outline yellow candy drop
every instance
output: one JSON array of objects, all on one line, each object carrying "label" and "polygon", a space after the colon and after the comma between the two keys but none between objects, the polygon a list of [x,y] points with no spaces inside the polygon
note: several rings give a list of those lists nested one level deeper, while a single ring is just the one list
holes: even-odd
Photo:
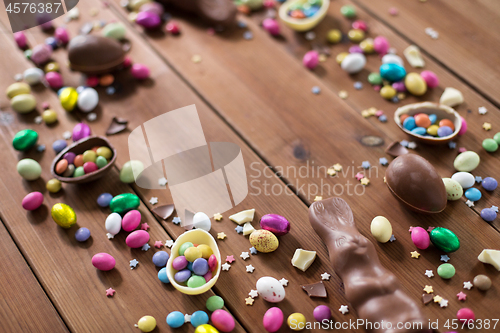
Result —
[{"label": "yellow candy drop", "polygon": [[344,59],[347,55],[348,55],[350,54],[346,52],[343,52],[339,53],[336,57],[336,62],[339,64],[341,64]]},{"label": "yellow candy drop", "polygon": [[353,42],[358,42],[362,41],[365,37],[365,34],[363,30],[359,29],[353,29],[348,31],[348,38]]},{"label": "yellow candy drop", "polygon": [[388,85],[383,87],[382,87],[380,91],[380,95],[384,98],[389,100],[393,98],[396,94],[396,90],[392,87]]},{"label": "yellow candy drop", "polygon": [[330,43],[335,44],[340,42],[342,38],[342,34],[340,30],[336,29],[331,29],[333,30],[329,30],[327,34],[327,41]]},{"label": "yellow candy drop", "polygon": [[68,112],[73,110],[77,102],[78,97],[78,93],[77,92],[74,88],[68,87],[67,88],[63,88],[59,96],[59,99],[63,108]]},{"label": "yellow candy drop", "polygon": [[366,39],[362,41],[361,41],[359,45],[361,49],[362,49],[364,53],[373,53],[374,51],[374,46],[373,39],[369,38]]},{"label": "yellow candy drop", "polygon": [[97,157],[97,153],[91,150],[88,150],[83,153],[83,161],[84,163],[89,162],[95,162]]},{"label": "yellow candy drop", "polygon": [[438,133],[439,126],[435,124],[432,125],[427,128],[427,132],[428,134],[433,136],[437,136],[437,131]]},{"label": "yellow candy drop", "polygon": [[75,224],[77,219],[76,215],[73,209],[69,206],[65,204],[61,203],[57,203],[52,207],[51,212],[52,217],[55,222],[60,226],[64,228],[69,228]]},{"label": "yellow candy drop", "polygon": [[210,246],[209,246],[205,244],[201,244],[196,247],[201,251],[202,255],[202,259],[203,258],[208,260],[211,255],[213,254],[213,251]]},{"label": "yellow candy drop", "polygon": [[47,190],[52,193],[57,193],[61,188],[61,182],[57,179],[53,178],[55,179],[51,179],[47,182],[46,187]]},{"label": "yellow candy drop", "polygon": [[58,117],[57,118],[57,114],[54,110],[48,109],[42,113],[42,120],[48,125],[52,124],[56,122]]},{"label": "yellow candy drop", "polygon": [[300,331],[304,329],[306,324],[306,319],[304,315],[300,313],[293,313],[288,317],[287,322],[288,326],[294,331]]},{"label": "yellow candy drop", "polygon": [[110,148],[103,146],[101,147],[100,147],[96,150],[97,156],[101,156],[107,159],[108,160],[110,160],[112,156],[112,152]]},{"label": "yellow candy drop", "polygon": [[199,326],[195,329],[195,333],[219,333],[219,332],[216,328],[211,325],[207,324],[204,324]]},{"label": "yellow candy drop", "polygon": [[156,327],[156,321],[154,317],[147,315],[148,316],[144,316],[139,320],[137,325],[139,329],[143,332],[149,332],[153,331]]},{"label": "yellow candy drop", "polygon": [[190,247],[186,249],[184,253],[185,258],[190,262],[194,262],[197,259],[202,257],[202,251],[197,247]]}]

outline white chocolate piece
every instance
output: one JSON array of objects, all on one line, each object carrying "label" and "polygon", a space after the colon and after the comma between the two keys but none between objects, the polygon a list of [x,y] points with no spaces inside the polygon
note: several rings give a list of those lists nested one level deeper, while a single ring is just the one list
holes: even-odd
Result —
[{"label": "white chocolate piece", "polygon": [[316,251],[309,251],[301,249],[296,249],[296,250],[292,259],[291,262],[293,266],[298,268],[303,271],[306,271],[311,265],[314,261],[316,257]]},{"label": "white chocolate piece", "polygon": [[419,68],[424,67],[425,63],[423,58],[418,47],[414,45],[409,45],[403,52],[408,62],[411,66],[415,68]]},{"label": "white chocolate piece", "polygon": [[377,241],[381,243],[385,243],[389,241],[392,235],[392,226],[388,219],[382,216],[377,216],[372,220],[371,225],[371,232],[374,237]]},{"label": "white chocolate piece", "polygon": [[246,236],[251,234],[256,229],[252,226],[251,222],[246,222],[243,227],[243,235]]},{"label": "white chocolate piece", "polygon": [[484,249],[478,257],[478,260],[484,263],[493,265],[499,272],[500,270],[500,251],[498,250],[488,249]]},{"label": "white chocolate piece", "polygon": [[454,88],[448,87],[444,89],[444,91],[440,98],[439,104],[443,104],[452,107],[460,104],[464,102],[464,99],[462,93],[458,90]]},{"label": "white chocolate piece", "polygon": [[229,219],[236,223],[240,225],[247,222],[251,222],[252,221],[254,217],[255,209],[251,209],[249,210],[245,210],[230,216],[229,215]]}]

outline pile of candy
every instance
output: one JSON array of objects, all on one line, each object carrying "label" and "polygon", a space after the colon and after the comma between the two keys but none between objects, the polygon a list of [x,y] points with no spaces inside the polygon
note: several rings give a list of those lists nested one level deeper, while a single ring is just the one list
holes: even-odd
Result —
[{"label": "pile of candy", "polygon": [[81,154],[76,155],[74,152],[67,152],[60,161],[56,163],[55,170],[56,173],[65,177],[79,177],[93,172],[106,166],[112,158],[113,154],[111,148],[104,146],[99,147],[94,147],[90,150],[87,150]]},{"label": "pile of candy", "polygon": [[298,2],[290,5],[287,13],[290,17],[294,18],[299,19],[309,18],[315,15],[320,9],[322,5],[322,0],[310,0],[303,2]]},{"label": "pile of candy", "polygon": [[217,267],[218,261],[209,245],[203,244],[195,245],[190,242],[184,242],[179,249],[178,256],[173,259],[172,266],[177,272],[174,277],[176,282],[186,285],[191,288],[197,288],[202,286],[210,280],[212,279],[212,273]]},{"label": "pile of candy", "polygon": [[454,133],[455,129],[454,123],[449,119],[442,119],[438,121],[437,116],[434,114],[419,113],[412,116],[406,114],[400,115],[400,120],[403,128],[415,134],[423,136],[442,137],[446,137]]}]

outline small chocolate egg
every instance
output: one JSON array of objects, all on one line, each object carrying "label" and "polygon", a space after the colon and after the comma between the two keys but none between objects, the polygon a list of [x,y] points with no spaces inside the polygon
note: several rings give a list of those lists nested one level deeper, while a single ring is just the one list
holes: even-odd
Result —
[{"label": "small chocolate egg", "polygon": [[407,207],[415,211],[423,213],[438,213],[445,209],[447,202],[447,194],[445,186],[441,178],[435,169],[427,160],[420,156],[415,154],[406,154],[398,157],[388,166],[386,173],[386,183],[392,194]]},{"label": "small chocolate egg", "polygon": [[272,303],[277,303],[283,301],[285,297],[285,290],[281,283],[276,279],[272,277],[266,276],[262,277],[257,281],[256,286],[259,295],[265,300]]},{"label": "small chocolate egg", "polygon": [[69,206],[65,204],[61,203],[57,203],[52,207],[51,211],[51,215],[54,221],[60,226],[64,228],[69,228],[75,224],[77,219],[76,214],[73,209]]},{"label": "small chocolate egg", "polygon": [[267,230],[271,232],[277,236],[282,236],[286,234],[290,231],[290,222],[284,217],[280,215],[276,214],[267,214],[262,217],[260,221],[260,225],[262,229]]},{"label": "small chocolate egg", "polygon": [[80,35],[72,38],[68,46],[68,58],[70,63],[70,67],[74,70],[89,74],[102,74],[107,73],[117,68],[122,64],[125,57],[125,53],[122,48],[119,42],[114,39],[95,35]]},{"label": "small chocolate egg", "polygon": [[279,242],[276,236],[272,232],[265,230],[256,230],[250,234],[249,240],[252,246],[254,246],[256,250],[260,252],[267,253],[275,251],[279,247]]}]

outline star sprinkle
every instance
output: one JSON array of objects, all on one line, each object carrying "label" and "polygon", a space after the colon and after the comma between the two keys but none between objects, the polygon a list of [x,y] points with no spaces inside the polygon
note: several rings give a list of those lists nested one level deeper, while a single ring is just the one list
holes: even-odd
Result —
[{"label": "star sprinkle", "polygon": [[464,147],[459,147],[458,150],[459,153],[462,153],[467,151],[468,150]]},{"label": "star sprinkle", "polygon": [[249,40],[253,39],[253,33],[250,31],[245,31],[243,35],[243,37],[245,40]]},{"label": "star sprinkle", "polygon": [[288,280],[284,278],[280,279],[279,282],[280,282],[282,286],[286,287],[288,284]]},{"label": "star sprinkle", "polygon": [[246,272],[249,273],[253,273],[254,269],[255,270],[254,266],[250,264],[251,265],[247,265],[246,268]]},{"label": "star sprinkle", "polygon": [[469,290],[473,287],[473,284],[469,281],[463,283],[463,288]]},{"label": "star sprinkle", "polygon": [[348,92],[344,90],[340,90],[342,91],[339,91],[338,96],[342,99],[347,99],[348,96]]},{"label": "star sprinkle", "polygon": [[440,260],[446,263],[450,260],[450,257],[447,255],[441,255],[441,259]]},{"label": "star sprinkle", "polygon": [[362,82],[358,81],[354,83],[353,86],[356,90],[360,90],[364,87],[363,86]]},{"label": "star sprinkle", "polygon": [[430,294],[434,292],[433,289],[433,287],[429,285],[426,285],[424,289],[423,289],[426,293]]},{"label": "star sprinkle", "polygon": [[314,31],[310,31],[306,33],[305,36],[306,40],[309,40],[310,41],[315,39],[316,37],[316,35]]},{"label": "star sprinkle", "polygon": [[225,262],[222,266],[222,270],[224,271],[228,271],[230,269],[231,265],[226,262],[226,264]]},{"label": "star sprinkle", "polygon": [[326,272],[322,274],[321,275],[322,280],[326,280],[328,281],[330,279],[331,275]]},{"label": "star sprinkle", "polygon": [[401,146],[406,147],[408,147],[409,143],[407,140],[403,140],[400,142]]},{"label": "star sprinkle", "polygon": [[240,255],[240,257],[244,260],[248,259],[250,257],[248,252],[242,252]]},{"label": "star sprinkle", "polygon": [[341,164],[337,163],[332,166],[334,170],[338,172],[342,170],[342,168],[343,168]]},{"label": "star sprinkle", "polygon": [[465,202],[468,207],[474,207],[474,202],[470,200],[468,200]]},{"label": "star sprinkle", "polygon": [[371,165],[369,161],[363,161],[361,166],[363,167],[361,168],[368,169],[372,166]]},{"label": "star sprinkle", "polygon": [[193,55],[191,59],[192,62],[195,63],[200,63],[202,59],[201,56],[196,54],[197,55]]},{"label": "star sprinkle", "polygon": [[224,217],[219,213],[217,213],[213,215],[214,219],[214,220],[219,221]]},{"label": "star sprinkle", "polygon": [[44,119],[40,116],[36,116],[34,120],[35,124],[41,124],[43,120]]},{"label": "star sprinkle", "polygon": [[226,262],[227,262],[231,263],[235,261],[235,259],[233,255],[229,255],[231,256],[226,256]]},{"label": "star sprinkle", "polygon": [[347,313],[349,313],[349,310],[347,305],[341,305],[340,310],[339,308],[339,312],[341,312],[344,316]]},{"label": "star sprinkle", "polygon": [[488,131],[491,130],[492,126],[491,123],[485,122],[482,126],[484,130]]},{"label": "star sprinkle", "polygon": [[253,305],[254,301],[254,299],[250,297],[246,298],[245,299],[245,304],[247,305],[251,305],[249,306]]},{"label": "star sprinkle", "polygon": [[314,200],[315,202],[323,200],[322,196],[316,196]]},{"label": "star sprinkle", "polygon": [[312,93],[317,95],[317,93],[318,95],[321,91],[320,87],[316,86],[313,86],[311,90]]},{"label": "star sprinkle", "polygon": [[62,135],[64,139],[68,140],[72,137],[72,133],[69,131],[65,131]]},{"label": "star sprinkle", "polygon": [[370,181],[368,178],[365,177],[361,179],[360,182],[361,184],[365,186],[369,185]]},{"label": "star sprinkle", "polygon": [[437,295],[435,297],[434,295],[433,301],[436,303],[440,303],[443,299],[441,296]]},{"label": "star sprinkle", "polygon": [[355,176],[355,178],[359,181],[364,178],[364,175],[363,174],[358,172]]},{"label": "star sprinkle", "polygon": [[110,288],[109,287],[106,291],[106,296],[112,296],[110,297],[114,296],[114,295],[116,291],[114,289]]},{"label": "star sprinkle", "polygon": [[239,234],[243,232],[243,226],[239,225],[235,228],[235,231]]},{"label": "star sprinkle", "polygon": [[249,250],[252,255],[257,255],[258,251],[254,248],[256,247],[251,247]]},{"label": "star sprinkle", "polygon": [[158,185],[163,186],[165,186],[167,183],[168,182],[166,178],[164,177],[160,178],[159,177],[158,184]]},{"label": "star sprinkle", "polygon": [[41,152],[45,151],[46,147],[46,146],[42,144],[38,144],[36,148],[37,152]]},{"label": "star sprinkle", "polygon": [[482,177],[480,176],[475,176],[475,179],[476,183],[480,184],[482,181]]},{"label": "star sprinkle", "polygon": [[143,245],[141,249],[141,250],[146,251],[148,251],[150,249],[150,245],[146,243],[146,244]]},{"label": "star sprinkle", "polygon": [[414,258],[418,259],[420,257],[420,253],[416,252],[418,251],[414,251],[412,252],[411,253],[411,257]]},{"label": "star sprinkle", "polygon": [[191,315],[187,314],[186,313],[184,317],[185,323],[187,323],[191,321]]},{"label": "star sprinkle", "polygon": [[110,233],[107,233],[106,235],[108,239],[109,240],[114,238],[114,235]]},{"label": "star sprinkle", "polygon": [[181,219],[177,216],[173,218],[172,222],[177,225],[179,225],[181,223]]},{"label": "star sprinkle", "polygon": [[431,226],[427,228],[427,232],[431,232],[434,228],[435,230],[435,227],[431,227]]},{"label": "star sprinkle", "polygon": [[224,232],[221,232],[217,234],[217,238],[221,240],[225,239],[227,236]]},{"label": "star sprinkle", "polygon": [[442,299],[439,303],[440,307],[443,308],[448,306],[448,300]]},{"label": "star sprinkle", "polygon": [[165,242],[165,246],[169,248],[171,248],[173,246],[174,242],[175,241],[168,239],[170,240],[166,240]]},{"label": "star sprinkle", "polygon": [[336,175],[336,173],[335,169],[331,168],[328,168],[327,173],[328,175],[332,176],[332,177]]},{"label": "star sprinkle", "polygon": [[96,113],[92,113],[94,112],[90,113],[87,116],[87,120],[90,122],[92,122],[96,120],[97,118],[97,117]]},{"label": "star sprinkle", "polygon": [[387,117],[386,115],[382,115],[378,118],[380,122],[387,122]]},{"label": "star sprinkle", "polygon": [[467,296],[465,293],[461,292],[460,292],[456,295],[459,301],[465,301]]},{"label": "star sprinkle", "polygon": [[394,235],[391,235],[391,237],[389,241],[392,242],[396,241],[396,239]]},{"label": "star sprinkle", "polygon": [[143,230],[147,231],[149,229],[149,225],[145,222],[146,223],[142,223],[141,226],[141,230]]},{"label": "star sprinkle", "polygon": [[411,234],[414,228],[413,226],[410,226],[408,231],[409,231]]},{"label": "star sprinkle", "polygon": [[258,297],[258,291],[256,290],[251,290],[248,295],[252,298],[254,298]]},{"label": "star sprinkle", "polygon": [[371,115],[368,110],[363,110],[361,113],[362,117],[367,118],[369,118]]},{"label": "star sprinkle", "polygon": [[482,115],[486,114],[488,110],[487,111],[486,107],[482,106],[478,108],[478,111],[480,115]]},{"label": "star sprinkle", "polygon": [[159,249],[160,248],[164,245],[163,244],[161,241],[155,241],[154,246],[155,247]]},{"label": "star sprinkle", "polygon": [[413,150],[417,148],[417,144],[414,142],[409,142],[408,144],[408,148],[410,149],[414,149]]},{"label": "star sprinkle", "polygon": [[388,161],[387,158],[383,157],[382,157],[380,158],[379,159],[379,164],[383,165],[384,166],[388,165]]},{"label": "star sprinkle", "polygon": [[451,149],[455,149],[457,145],[456,142],[452,141],[451,140],[448,144],[448,147]]},{"label": "star sprinkle", "polygon": [[435,277],[434,276],[434,274],[432,270],[426,270],[426,271],[425,275],[429,278]]},{"label": "star sprinkle", "polygon": [[497,214],[499,212],[499,208],[498,207],[493,205],[490,209],[496,212]]},{"label": "star sprinkle", "polygon": [[136,268],[139,263],[136,259],[134,259],[130,261],[130,265],[131,269],[132,269]]}]

